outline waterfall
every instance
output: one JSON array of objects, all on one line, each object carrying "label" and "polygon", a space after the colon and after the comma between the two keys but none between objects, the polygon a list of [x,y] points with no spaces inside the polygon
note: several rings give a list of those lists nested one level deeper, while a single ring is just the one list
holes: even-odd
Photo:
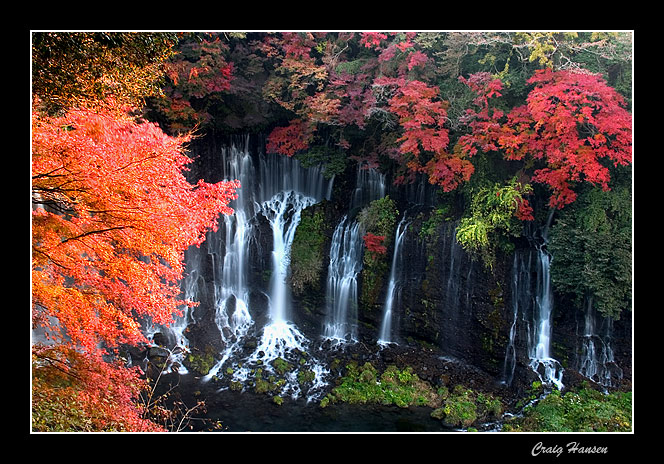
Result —
[{"label": "waterfall", "polygon": [[326,291],[327,314],[323,330],[323,338],[332,340],[337,343],[342,343],[356,340],[357,302],[358,298],[357,285],[357,277],[362,267],[363,242],[359,223],[348,219],[345,215],[335,229],[332,239]]},{"label": "waterfall", "polygon": [[394,305],[399,299],[402,272],[404,264],[401,244],[402,245],[405,233],[410,223],[406,219],[406,215],[404,215],[397,228],[395,237],[395,241],[388,287],[387,291],[378,343],[384,345],[394,343],[392,335],[392,322]]},{"label": "waterfall", "polygon": [[318,167],[303,169],[297,159],[276,155],[267,155],[261,158],[259,198],[255,208],[269,221],[272,231],[273,246],[272,253],[272,271],[268,296],[269,302],[269,322],[263,329],[263,334],[260,344],[251,359],[256,361],[260,356],[264,362],[284,356],[287,351],[296,349],[303,350],[306,339],[290,320],[290,294],[286,280],[290,261],[289,256],[292,243],[302,210],[324,199],[329,199],[332,187],[333,179],[325,180],[322,175],[322,168]]},{"label": "waterfall", "polygon": [[516,365],[516,348],[515,344],[517,332],[517,323],[520,310],[528,305],[530,297],[530,261],[531,253],[528,254],[528,262],[523,261],[519,253],[515,253],[514,256],[512,274],[512,300],[513,318],[510,328],[508,345],[506,349],[503,371],[503,378],[502,382],[507,385],[510,385],[513,379]]},{"label": "waterfall", "polygon": [[[510,336],[504,359],[502,382],[508,385],[512,382],[517,361],[517,340],[520,335],[526,335],[529,366],[540,378],[547,385],[554,385],[562,389],[563,369],[559,362],[551,356],[553,301],[550,274],[551,257],[541,246],[539,248],[515,252],[512,271],[512,301],[513,317],[510,329]],[[525,331],[519,330],[520,324]]]},{"label": "waterfall", "polygon": [[531,342],[529,348],[530,366],[540,377],[544,383],[556,385],[560,390],[563,386],[562,381],[563,370],[558,361],[551,357],[551,348],[553,297],[551,288],[550,269],[551,257],[542,247],[538,247],[537,261],[538,261],[535,307],[533,313],[533,329]]},{"label": "waterfall", "polygon": [[290,190],[301,195],[314,198],[316,202],[326,199],[330,200],[334,179],[324,179],[322,167],[303,168],[297,159],[275,154],[267,154],[261,156],[258,192],[258,203],[264,203],[270,201],[277,195]]},{"label": "waterfall", "polygon": [[290,261],[289,256],[290,249],[300,217],[302,210],[316,202],[316,198],[308,197],[294,191],[279,192],[271,199],[260,204],[262,214],[268,219],[272,229],[273,244],[272,257],[272,272],[270,280],[269,296],[269,322],[264,328],[263,337],[256,353],[264,352],[264,362],[285,356],[287,350],[298,349],[303,350],[303,345],[305,338],[290,321],[290,295],[286,280]]},{"label": "waterfall", "polygon": [[440,253],[440,264],[437,271],[440,275],[440,287],[436,291],[440,293],[442,303],[440,307],[441,314],[440,335],[440,346],[446,353],[463,358],[465,354],[464,349],[468,331],[472,330],[469,324],[472,317],[471,281],[469,278],[472,274],[472,260],[468,258],[456,237],[456,222],[449,221],[444,224],[441,231],[441,237],[439,248],[435,253]]},{"label": "waterfall", "polygon": [[203,379],[208,380],[217,373],[223,365],[240,347],[240,342],[254,323],[249,312],[249,289],[246,282],[247,278],[248,247],[252,232],[250,220],[254,213],[252,187],[255,171],[252,159],[248,149],[248,136],[243,147],[239,148],[234,145],[222,150],[222,156],[225,180],[238,179],[241,183],[241,188],[237,190],[238,198],[230,204],[234,210],[234,215],[222,215],[223,225],[217,232],[209,234],[206,241],[209,252],[213,258],[213,267],[215,322],[219,330],[224,347],[220,359]]},{"label": "waterfall", "polygon": [[[224,349],[221,355],[221,359],[206,378],[213,376],[237,348],[239,342],[253,323],[248,307],[248,289],[246,283],[248,253],[247,248],[251,233],[250,218],[253,214],[252,185],[255,172],[248,148],[248,136],[243,141],[222,149],[221,154],[224,180],[240,180],[241,188],[236,191],[238,198],[229,204],[234,210],[234,215],[220,215],[221,227],[215,232],[209,232],[204,246],[188,248],[185,256],[186,270],[181,287],[185,299],[199,302],[203,301],[210,302],[214,311],[214,321],[219,331]],[[190,323],[194,322],[193,311],[185,306],[182,315],[167,327],[150,326],[147,331],[149,340],[158,332],[166,338],[167,347],[173,346],[170,362],[178,362],[180,366],[177,371],[182,375],[188,372],[181,362],[185,353],[189,351],[189,342],[185,335],[185,331]],[[206,286],[203,271],[206,258],[211,262],[213,286],[212,298],[205,293]]]},{"label": "waterfall", "polygon": [[355,188],[349,204],[349,214],[344,216],[335,229],[331,243],[326,290],[326,316],[324,324],[322,337],[338,344],[356,341],[358,295],[357,282],[357,277],[362,268],[364,246],[362,238],[363,232],[358,222],[352,219],[352,215],[372,201],[384,197],[386,189],[385,182],[385,175],[376,170],[359,164],[357,170]]},{"label": "waterfall", "polygon": [[352,211],[356,208],[365,206],[374,200],[379,199],[384,197],[386,193],[385,175],[373,168],[367,168],[366,166],[358,165],[355,188],[352,196],[349,210]]},{"label": "waterfall", "polygon": [[[321,168],[303,169],[298,160],[276,155],[252,155],[249,150],[249,136],[242,141],[221,150],[223,179],[240,179],[241,187],[237,192],[238,198],[230,203],[235,213],[219,217],[220,227],[216,232],[209,232],[206,241],[200,248],[193,247],[186,252],[187,272],[182,284],[182,292],[186,298],[203,303],[200,308],[211,309],[209,320],[215,324],[219,332],[221,350],[216,365],[201,379],[206,382],[217,376],[226,362],[233,360],[232,381],[244,381],[252,374],[251,364],[260,364],[264,370],[271,371],[270,362],[296,349],[306,353],[308,341],[291,320],[290,309],[290,293],[286,281],[289,265],[290,247],[303,210],[314,203],[330,198],[334,179],[323,179]],[[265,292],[268,302],[268,321],[262,329],[261,338],[254,352],[247,357],[241,358],[244,342],[255,323],[251,316],[250,293],[262,290],[249,287],[249,248],[255,237],[258,215],[264,216],[271,227],[272,243],[271,276],[269,287]],[[190,323],[205,324],[208,319],[194,318],[189,308],[184,308],[184,314],[169,327],[147,327],[148,337],[160,332],[167,340],[169,348],[175,344],[174,354],[181,353],[175,361],[181,361],[189,347],[185,334]],[[306,361],[291,372],[288,382],[283,386],[282,395],[289,391],[294,398],[301,393],[297,378],[298,368],[307,369],[314,373],[309,399],[325,384],[323,380],[327,372],[313,357],[308,356]],[[179,373],[186,373],[185,367],[179,367]]]},{"label": "waterfall", "polygon": [[[304,169],[296,159],[275,155],[260,156],[261,166],[259,174],[260,183],[257,189],[257,198],[254,202],[255,211],[266,218],[270,226],[272,234],[271,273],[267,295],[268,301],[268,321],[263,328],[259,343],[251,355],[234,371],[233,378],[240,381],[246,380],[252,371],[249,365],[261,364],[261,369],[272,371],[271,362],[279,358],[286,359],[291,352],[307,352],[309,342],[292,321],[290,312],[291,300],[290,290],[287,284],[287,278],[290,261],[290,250],[302,212],[306,208],[324,199],[329,199],[331,194],[333,179],[325,180],[322,175],[322,169],[318,167]],[[297,367],[310,369],[315,375],[314,384],[309,390],[311,400],[316,391],[324,385],[323,379],[327,371],[310,355],[305,364]],[[289,393],[295,398],[301,393],[295,369],[282,389],[281,394]]]},{"label": "waterfall", "polygon": [[606,387],[614,386],[614,377],[618,379],[622,378],[622,371],[615,363],[614,354],[611,345],[612,319],[608,318],[603,318],[604,328],[604,334],[600,336],[600,332],[596,327],[596,312],[593,306],[593,297],[587,297],[587,305],[584,316],[584,329],[581,341],[581,347],[578,364],[578,369],[581,374],[597,383]]},{"label": "waterfall", "polygon": [[[175,365],[177,365],[177,372],[181,375],[188,374],[188,371],[182,363],[185,353],[189,352],[190,348],[189,341],[184,333],[187,327],[192,320],[191,308],[183,305],[181,308],[182,316],[173,316],[173,322],[167,326],[156,325],[148,320],[144,332],[151,346],[158,346],[155,338],[158,333],[164,339],[159,341],[169,352],[168,360],[164,369],[165,374],[172,372]],[[187,265],[188,273],[181,283],[182,294],[184,299],[193,301],[197,301],[198,297],[198,285],[200,277],[199,270],[199,259],[190,261],[196,264],[193,266]],[[188,250],[190,256],[192,252]]]}]

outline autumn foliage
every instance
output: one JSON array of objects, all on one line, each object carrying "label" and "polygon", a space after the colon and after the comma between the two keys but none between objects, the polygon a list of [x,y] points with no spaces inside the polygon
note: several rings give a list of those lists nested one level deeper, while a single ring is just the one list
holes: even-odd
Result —
[{"label": "autumn foliage", "polygon": [[[394,183],[410,183],[420,175],[449,193],[468,182],[476,169],[473,157],[480,153],[497,153],[502,159],[526,163],[528,167],[522,174],[551,189],[550,206],[561,207],[574,201],[576,184],[585,181],[608,189],[611,165],[627,165],[631,159],[631,117],[621,96],[598,75],[581,69],[552,69],[559,53],[567,53],[569,44],[531,48],[530,62],[544,63],[552,67],[534,71],[526,81],[529,93],[524,104],[508,105],[498,101],[514,91],[501,80],[508,75],[508,61],[502,73],[476,72],[458,77],[473,94],[468,107],[458,107],[459,94],[441,92],[441,73],[450,71],[451,60],[459,61],[468,44],[484,47],[510,39],[514,50],[522,46],[520,40],[527,36],[496,33],[441,34],[381,32],[355,33],[297,33],[263,34],[256,46],[257,53],[274,69],[263,86],[263,95],[293,115],[287,124],[279,123],[268,137],[268,150],[290,156],[305,153],[312,147],[334,143],[351,158],[373,166],[388,165],[394,168]],[[584,42],[574,33],[559,39],[579,42],[578,49],[595,49],[603,53],[601,42],[593,35],[590,42]],[[456,120],[450,112],[450,105],[456,105]]]},{"label": "autumn foliage", "polygon": [[489,105],[489,100],[500,95],[501,83],[484,72],[463,80],[477,95],[474,101],[480,110],[468,109],[465,119],[471,131],[458,141],[464,152],[472,156],[479,151],[501,151],[507,160],[534,160],[539,167],[533,172],[532,181],[548,185],[551,190],[550,206],[560,208],[574,201],[576,196],[572,184],[583,181],[601,186],[605,190],[609,188],[610,166],[627,165],[631,162],[631,115],[625,108],[624,99],[599,76],[588,72],[554,71],[547,69],[537,71],[527,82],[534,85],[527,98],[527,104],[513,108],[508,114]]},{"label": "autumn foliage", "polygon": [[293,120],[288,126],[275,128],[267,138],[266,149],[267,153],[277,153],[291,157],[297,153],[308,148],[311,137],[310,130],[306,124],[300,120]]},{"label": "autumn foliage", "polygon": [[[341,173],[349,160],[387,172],[395,184],[405,184],[423,178],[446,193],[460,190],[476,176],[487,176],[483,188],[470,187],[475,213],[465,225],[465,237],[486,237],[480,231],[516,231],[515,221],[532,221],[535,215],[530,182],[544,187],[550,207],[561,208],[575,201],[582,184],[609,190],[615,170],[632,162],[632,117],[622,96],[598,73],[588,72],[572,60],[587,50],[606,69],[626,69],[623,39],[605,34],[544,34],[485,32],[283,32],[273,33],[41,33],[33,34],[32,195],[32,323],[46,331],[51,347],[33,347],[34,410],[60,408],[59,425],[79,430],[153,430],[138,402],[143,387],[138,372],[115,362],[118,346],[145,342],[141,322],[168,324],[189,302],[182,300],[179,284],[184,270],[184,250],[202,243],[208,230],[216,228],[219,214],[232,214],[229,204],[240,185],[235,181],[190,183],[186,176],[191,161],[186,151],[193,129],[231,133],[238,128],[266,131],[265,151],[289,156],[310,156]],[[369,256],[381,259],[387,252],[384,235],[366,234],[363,238]],[[155,124],[135,116],[141,111]]]},{"label": "autumn foliage", "polygon": [[33,431],[139,431],[143,432],[164,431],[163,427],[145,417],[146,410],[140,396],[145,392],[145,383],[138,374],[138,368],[127,368],[119,361],[107,362],[61,345],[54,347],[36,346],[33,351]]},{"label": "autumn foliage", "polygon": [[36,208],[33,214],[33,319],[48,326],[50,317],[59,321],[52,334],[64,331],[71,342],[91,352],[101,342],[108,347],[143,341],[138,319],[148,317],[158,323],[168,323],[180,304],[178,281],[182,277],[184,249],[201,243],[208,228],[215,227],[218,214],[233,212],[227,205],[239,185],[235,182],[189,184],[182,172],[191,160],[182,152],[186,137],[174,138],[167,136],[153,123],[135,121],[118,109],[105,111],[73,110],[59,118],[33,116],[33,198]]},{"label": "autumn foliage", "polygon": [[363,236],[364,241],[366,249],[374,253],[381,254],[383,255],[387,253],[387,249],[384,244],[385,238],[387,237],[373,234],[374,233],[368,233]]},{"label": "autumn foliage", "polygon": [[[57,346],[70,346],[68,353],[80,353],[75,375],[81,378],[75,389],[81,408],[101,413],[97,403],[107,400],[112,411],[105,417],[125,416],[136,395],[137,372],[101,360],[103,353],[111,353],[124,343],[137,344],[145,341],[140,322],[147,320],[167,325],[187,302],[181,300],[179,283],[184,269],[184,250],[205,240],[205,231],[216,228],[217,215],[233,213],[228,205],[239,185],[236,181],[211,184],[201,181],[193,185],[186,180],[184,172],[191,161],[185,154],[185,144],[190,137],[168,137],[155,124],[134,119],[121,109],[111,106],[101,109],[73,109],[61,117],[50,117],[34,112],[32,122],[32,198],[33,202],[32,241],[32,325],[44,328],[47,336]],[[98,398],[100,384],[120,390],[111,397]],[[63,366],[72,362],[70,358],[57,364]]]}]

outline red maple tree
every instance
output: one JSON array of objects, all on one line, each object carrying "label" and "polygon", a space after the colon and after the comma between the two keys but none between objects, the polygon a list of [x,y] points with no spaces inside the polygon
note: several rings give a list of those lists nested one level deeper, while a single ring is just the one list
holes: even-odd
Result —
[{"label": "red maple tree", "polygon": [[274,128],[267,138],[266,145],[266,151],[269,153],[276,153],[291,157],[300,151],[307,149],[312,136],[312,130],[310,126],[299,119],[290,122],[288,126]]},{"label": "red maple tree", "polygon": [[363,236],[364,243],[365,242],[366,249],[374,253],[381,254],[387,254],[387,249],[384,244],[385,236],[380,236],[372,233],[368,233]]},{"label": "red maple tree", "polygon": [[411,173],[427,173],[430,183],[440,185],[446,193],[456,188],[460,183],[469,179],[475,169],[463,152],[448,153],[449,132],[445,125],[447,114],[447,103],[439,99],[439,89],[417,80],[408,80],[400,78],[381,78],[375,80],[375,85],[387,85],[397,87],[389,102],[389,110],[398,117],[403,133],[397,140],[400,144],[398,148],[400,166],[404,167]]},{"label": "red maple tree", "polygon": [[208,229],[215,228],[219,213],[231,214],[228,204],[240,184],[234,181],[211,184],[200,181],[193,186],[184,178],[183,171],[191,160],[184,153],[184,145],[190,137],[168,137],[155,124],[136,121],[118,109],[94,110],[77,109],[60,118],[41,118],[35,114],[33,120],[32,193],[37,208],[33,211],[33,286],[34,318],[47,325],[48,316],[54,317],[71,341],[92,352],[100,341],[109,346],[143,340],[136,317],[151,317],[158,323],[168,323],[180,304],[178,281],[182,277],[184,249],[202,242]]},{"label": "red maple tree", "polygon": [[[104,402],[110,409],[105,418],[133,415],[122,427],[141,424],[139,411],[135,409],[137,371],[124,372],[122,366],[102,361],[102,355],[112,353],[123,344],[135,344],[146,341],[140,323],[147,318],[158,324],[168,324],[187,302],[181,299],[179,285],[184,269],[184,252],[189,246],[202,244],[207,230],[216,228],[219,214],[233,213],[228,205],[240,184],[236,180],[211,184],[201,181],[193,185],[186,180],[184,172],[191,161],[185,154],[185,145],[190,136],[168,137],[155,124],[137,120],[113,105],[95,109],[75,109],[60,117],[42,116],[35,112],[32,121],[32,318],[34,326],[41,326],[52,343],[61,347],[60,352],[78,353],[86,359],[77,364],[86,366],[85,374],[75,390],[77,399],[86,409],[99,411],[102,400],[94,391],[114,391],[113,400]],[[41,360],[50,359],[36,348],[33,352]]]},{"label": "red maple tree", "polygon": [[598,75],[586,72],[556,71],[547,69],[536,71],[527,83],[534,85],[527,98],[526,104],[513,109],[507,114],[489,106],[489,99],[500,95],[501,83],[484,72],[463,80],[478,95],[474,101],[480,110],[469,109],[464,118],[471,132],[459,139],[460,150],[472,156],[479,151],[501,151],[507,160],[523,160],[527,157],[545,165],[534,170],[531,180],[548,185],[552,192],[549,203],[551,207],[561,208],[575,200],[574,183],[581,181],[590,182],[608,190],[610,181],[609,164],[626,165],[631,162],[632,116],[625,108],[625,100]]}]

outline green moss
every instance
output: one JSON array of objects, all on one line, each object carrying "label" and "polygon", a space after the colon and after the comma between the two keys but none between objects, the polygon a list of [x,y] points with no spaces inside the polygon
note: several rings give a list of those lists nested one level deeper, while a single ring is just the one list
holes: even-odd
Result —
[{"label": "green moss", "polygon": [[461,385],[456,385],[451,393],[444,387],[439,390],[439,395],[443,403],[441,407],[434,410],[431,414],[432,417],[441,420],[448,424],[459,427],[469,427],[473,424],[476,424],[500,417],[503,410],[502,401],[490,394],[480,392],[476,392]]},{"label": "green moss", "polygon": [[315,378],[315,374],[316,373],[311,370],[307,369],[303,369],[303,370],[298,371],[297,375],[298,383],[301,385],[313,382]]},{"label": "green moss", "polygon": [[[373,201],[358,214],[358,221],[365,232],[384,237],[383,243],[387,248],[392,242],[399,213],[396,207],[396,203],[388,195],[380,199]],[[389,270],[389,257],[387,253],[382,253],[366,250],[363,257],[362,286],[360,300],[365,309],[370,309],[376,305],[378,297],[383,286]]]},{"label": "green moss", "polygon": [[[423,221],[420,230],[419,235],[422,240],[430,243],[436,240],[438,228],[444,221],[449,219],[450,211],[450,207],[446,205],[442,205],[432,211],[427,219]],[[429,259],[434,259],[431,255]]]},{"label": "green moss", "polygon": [[361,404],[372,403],[405,407],[413,405],[437,405],[437,396],[429,384],[420,380],[410,367],[399,369],[391,364],[381,375],[374,366],[368,362],[361,366],[356,363],[352,362],[346,366],[346,373],[339,383],[320,403],[321,407],[326,407],[329,403],[344,402],[355,404]]},{"label": "green moss", "polygon": [[396,222],[399,212],[396,207],[396,203],[388,195],[384,197],[373,201],[358,214],[358,220],[365,231],[378,235],[386,237],[385,242],[390,243],[394,234]]},{"label": "green moss", "polygon": [[477,406],[472,396],[472,392],[473,391],[455,387],[453,395],[446,400],[443,408],[445,415],[445,421],[453,425],[467,427],[471,425],[477,418]]},{"label": "green moss", "polygon": [[324,267],[324,248],[326,228],[324,216],[322,210],[307,208],[302,213],[301,218],[292,243],[290,253],[290,283],[294,293],[298,295],[305,294],[306,288],[317,285]]},{"label": "green moss", "polygon": [[202,351],[195,349],[186,357],[186,367],[203,375],[207,375],[212,367],[216,364],[216,361],[213,348],[209,347]]},{"label": "green moss", "polygon": [[526,408],[522,417],[516,419],[502,427],[506,431],[547,432],[630,432],[632,428],[632,392],[615,392],[607,394],[588,388],[581,388],[575,391],[569,391],[564,394],[557,390],[553,391],[543,399],[535,404]]},{"label": "green moss", "polygon": [[282,358],[278,357],[272,363],[272,365],[279,374],[282,375],[291,370],[292,368],[291,364]]},{"label": "green moss", "polygon": [[241,382],[237,381],[231,381],[229,385],[229,388],[233,391],[241,391],[243,388],[243,386]]}]

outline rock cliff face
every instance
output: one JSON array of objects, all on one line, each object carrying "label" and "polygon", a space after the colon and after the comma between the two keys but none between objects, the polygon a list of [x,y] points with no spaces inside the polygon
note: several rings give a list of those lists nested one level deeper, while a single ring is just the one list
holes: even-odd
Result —
[{"label": "rock cliff face", "polygon": [[[537,279],[541,278],[534,263],[527,260],[534,251],[527,242],[518,243],[513,253],[499,255],[492,271],[467,254],[454,238],[458,218],[439,214],[430,196],[408,192],[412,186],[399,191],[387,186],[386,192],[397,200],[398,222],[406,216],[407,222],[400,249],[402,266],[392,308],[391,324],[395,349],[409,350],[409,358],[414,364],[419,359],[432,359],[441,370],[451,362],[459,362],[508,389],[522,390],[539,377],[531,366],[538,313]],[[219,307],[220,277],[219,262],[228,251],[223,230],[218,231],[218,244],[191,251],[188,259],[196,263],[195,297],[201,303],[191,312],[185,333],[192,354],[225,353],[231,356],[230,346],[241,341],[233,356],[249,356],[260,343],[260,331],[270,320],[269,284],[272,271],[271,254],[273,246],[271,225],[265,217],[254,210],[248,222],[246,281],[248,292],[247,303],[252,323],[251,329],[242,341],[232,322],[220,324]],[[611,323],[594,314],[586,318],[586,308],[576,308],[554,292],[549,354],[563,370],[563,383],[567,385],[588,378],[609,386],[621,386],[631,382],[631,313],[627,312],[621,320]],[[335,178],[331,197],[306,208],[301,216],[323,218],[319,229],[322,258],[314,262],[319,269],[315,277],[297,288],[289,281],[291,321],[306,337],[325,350],[326,345],[321,340],[329,308],[327,280],[334,230],[346,215],[355,216],[368,200],[359,206],[352,204],[357,195],[357,171],[353,167]],[[357,330],[351,344],[375,348],[384,318],[383,304],[387,295],[390,268],[388,264],[385,274],[380,276],[379,294],[373,306],[357,300],[350,322]],[[224,178],[224,162],[218,155],[218,147],[208,145],[200,154],[197,170],[213,173],[204,177],[212,181]],[[260,144],[250,145],[245,141],[241,151],[250,151],[254,166],[260,165]],[[237,296],[224,302],[227,317],[230,321],[238,303]],[[394,240],[387,244],[387,262],[391,264],[395,246]],[[358,288],[368,284],[366,274],[357,275]],[[248,192],[255,193],[260,185],[242,185]],[[214,361],[219,362],[222,355],[217,354]],[[255,181],[261,177],[254,171]]]}]

